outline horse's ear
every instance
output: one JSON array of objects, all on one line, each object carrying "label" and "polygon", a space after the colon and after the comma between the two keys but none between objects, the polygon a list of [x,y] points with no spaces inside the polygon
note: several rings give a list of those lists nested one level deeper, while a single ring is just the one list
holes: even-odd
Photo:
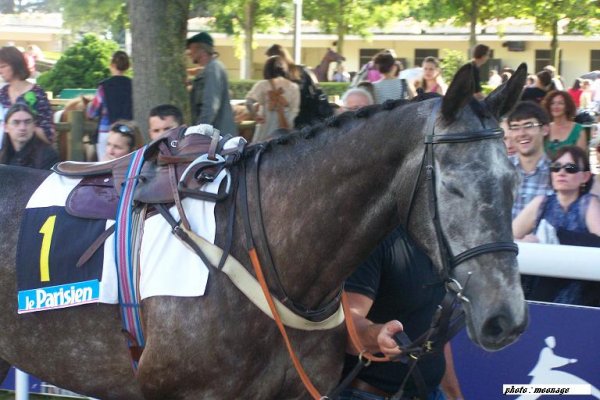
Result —
[{"label": "horse's ear", "polygon": [[503,116],[509,113],[519,100],[521,96],[527,75],[527,65],[522,62],[508,81],[498,87],[485,98],[484,102],[485,102],[489,111],[498,119]]},{"label": "horse's ear", "polygon": [[441,111],[443,117],[446,122],[454,121],[459,110],[466,106],[473,97],[475,91],[474,66],[471,62],[461,67],[455,75],[443,99]]}]

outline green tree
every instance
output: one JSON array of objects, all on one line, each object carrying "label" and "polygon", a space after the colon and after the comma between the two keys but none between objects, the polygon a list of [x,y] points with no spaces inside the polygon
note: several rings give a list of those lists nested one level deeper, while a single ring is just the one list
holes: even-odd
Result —
[{"label": "green tree", "polygon": [[462,66],[468,61],[465,57],[463,52],[455,50],[443,49],[442,52],[442,59],[440,63],[443,74],[444,80],[448,83],[452,80],[455,74],[459,69]]},{"label": "green tree", "polygon": [[[76,30],[84,30],[105,34],[108,26],[114,37],[120,36],[126,27],[131,28],[132,40],[133,88],[134,118],[146,133],[147,117],[150,109],[158,104],[171,103],[181,108],[185,114],[189,114],[188,96],[185,87],[185,40],[191,0],[47,0],[56,2],[63,10],[66,25]],[[85,66],[79,66],[79,71],[73,71],[74,67],[67,73],[60,73],[68,78],[67,83],[72,81],[71,73],[87,73]],[[95,87],[100,79],[109,75],[109,70],[105,69],[106,73],[99,77],[91,77],[92,84],[86,87]],[[100,62],[106,67],[110,60],[110,54]],[[95,57],[83,57],[86,63],[94,61]]]},{"label": "green tree", "polygon": [[110,76],[109,64],[114,51],[118,50],[118,45],[113,41],[101,39],[94,34],[85,34],[81,40],[66,50],[62,56],[57,62],[53,69],[44,73],[38,77],[37,81],[46,91],[52,91],[55,95],[65,88],[95,88],[101,80]]},{"label": "green tree", "polygon": [[370,36],[370,29],[376,26],[382,27],[392,21],[400,19],[408,15],[411,7],[417,5],[411,0],[401,2],[381,0],[323,0],[317,1],[313,0],[303,2],[303,17],[309,20],[317,21],[324,32],[337,34],[337,52],[342,53],[344,45],[344,39],[347,34],[357,34],[366,37]]},{"label": "green tree", "polygon": [[133,69],[134,73],[133,88],[134,119],[138,122],[143,132],[147,132],[147,122],[150,109],[160,104],[168,103],[173,104],[182,109],[185,115],[189,115],[189,98],[185,86],[186,75],[184,51],[190,0],[129,0],[129,12],[131,24]]},{"label": "green tree", "polygon": [[56,3],[62,10],[65,25],[75,32],[92,32],[100,34],[105,34],[110,31],[111,37],[122,43],[123,43],[125,29],[128,28],[129,19],[127,13],[127,2],[120,0],[50,0]]},{"label": "green tree", "polygon": [[192,9],[200,12],[204,15],[209,14],[214,17],[214,25],[217,30],[234,35],[237,45],[237,54],[244,62],[244,75],[242,79],[249,78],[252,70],[253,60],[254,32],[267,32],[289,23],[292,13],[292,1],[268,0],[194,0],[192,4]]},{"label": "green tree", "polygon": [[534,16],[536,29],[542,33],[550,35],[551,64],[555,66],[558,71],[559,35],[562,33],[579,33],[587,35],[600,32],[600,2],[597,0],[552,0],[548,1],[540,0],[531,0],[525,4],[530,15]]},{"label": "green tree", "polygon": [[504,0],[428,0],[427,2],[411,10],[411,15],[420,21],[426,21],[430,23],[440,22],[438,21],[450,22],[456,26],[463,26],[468,25],[470,29],[469,42],[469,48],[474,47],[477,42],[476,32],[478,24],[483,24],[490,20],[522,15],[523,8],[519,2]]}]

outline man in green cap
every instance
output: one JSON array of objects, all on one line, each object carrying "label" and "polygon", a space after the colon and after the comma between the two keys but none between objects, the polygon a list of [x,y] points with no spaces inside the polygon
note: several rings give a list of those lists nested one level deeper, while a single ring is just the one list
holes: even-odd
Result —
[{"label": "man in green cap", "polygon": [[222,134],[230,134],[234,135],[238,133],[230,103],[228,79],[226,71],[222,63],[215,58],[219,55],[214,49],[214,41],[208,32],[201,32],[187,39],[187,52],[192,62],[199,65],[203,68],[194,79],[190,95],[192,118],[192,124],[209,124],[220,130]]}]

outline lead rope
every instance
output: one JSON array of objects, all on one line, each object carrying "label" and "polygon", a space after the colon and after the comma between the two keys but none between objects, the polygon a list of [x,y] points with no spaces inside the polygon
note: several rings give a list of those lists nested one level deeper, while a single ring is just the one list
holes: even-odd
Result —
[{"label": "lead rope", "polygon": [[266,283],[256,251],[254,247],[253,247],[248,250],[250,259],[257,277],[275,321],[287,348],[295,368],[307,390],[314,400],[323,399],[327,399],[327,397],[322,396],[312,383],[301,364],[293,348],[286,330],[282,322],[279,314],[276,308],[271,294]]}]

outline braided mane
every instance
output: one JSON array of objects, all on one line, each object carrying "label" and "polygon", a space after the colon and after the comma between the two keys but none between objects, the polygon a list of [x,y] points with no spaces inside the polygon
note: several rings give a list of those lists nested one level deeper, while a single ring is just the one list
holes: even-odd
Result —
[{"label": "braided mane", "polygon": [[277,146],[294,144],[302,140],[310,139],[316,136],[328,128],[335,128],[340,129],[349,126],[350,122],[360,119],[367,119],[380,112],[385,111],[390,111],[404,106],[413,103],[427,100],[441,96],[436,93],[420,93],[411,100],[397,99],[399,100],[388,100],[382,104],[377,104],[364,107],[356,111],[348,111],[338,115],[327,118],[326,120],[303,128],[299,130],[294,130],[288,133],[286,130],[282,130],[282,134],[265,142],[254,145],[250,145],[245,153],[246,156],[251,156],[259,149],[270,150]]}]

